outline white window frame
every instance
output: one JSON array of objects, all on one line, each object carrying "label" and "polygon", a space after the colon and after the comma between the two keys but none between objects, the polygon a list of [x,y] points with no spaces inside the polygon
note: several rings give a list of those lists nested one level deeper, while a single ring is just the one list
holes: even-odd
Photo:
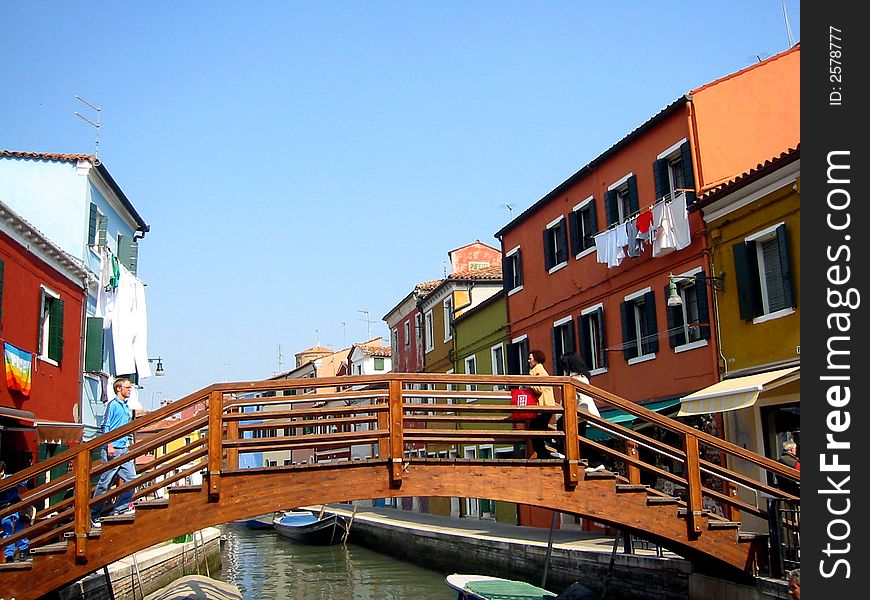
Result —
[{"label": "white window frame", "polygon": [[410,324],[410,319],[407,319],[404,323],[404,337],[405,335],[404,344],[405,346],[409,346],[411,337],[410,332],[411,329]]},{"label": "white window frame", "polygon": [[[506,351],[504,343],[499,343],[490,347],[491,364],[491,373],[494,375],[505,375],[507,366],[506,363]],[[497,372],[497,363],[496,356],[497,352],[500,352],[501,358],[501,367],[500,372]],[[493,387],[493,391],[498,391],[506,388],[506,386],[494,385]]]},{"label": "white window frame", "polygon": [[[522,265],[515,259],[515,255],[519,254],[520,247],[519,245],[508,251],[505,255],[505,259],[513,262],[513,267],[512,272],[516,275],[518,266],[521,270]],[[522,290],[524,285],[521,283],[510,289],[507,293],[509,296]],[[515,283],[512,280],[511,284]]]},{"label": "white window frame", "polygon": [[[689,331],[691,327],[686,323],[688,322],[686,308],[689,304],[689,300],[686,293],[687,289],[692,289],[694,294],[694,286],[699,285],[706,285],[697,282],[694,278],[698,275],[703,273],[703,267],[697,267],[674,276],[676,280],[675,283],[677,291],[682,301],[681,309],[683,334],[686,340],[690,339]],[[674,352],[678,353],[703,347],[708,346],[708,340],[704,339],[700,339],[674,347]],[[685,284],[681,285],[680,278],[693,279],[693,282],[691,286]]]},{"label": "white window frame", "polygon": [[442,302],[444,321],[444,336],[443,340],[445,343],[452,340],[453,299],[452,295],[448,295]]},{"label": "white window frame", "polygon": [[549,233],[548,238],[548,243],[553,243],[554,257],[556,257],[558,253],[558,237],[550,231],[554,229],[561,223],[565,230],[566,247],[565,250],[565,260],[554,265],[548,270],[548,274],[551,274],[564,268],[568,265],[567,260],[570,255],[570,243],[568,239],[567,224],[564,215],[559,215],[558,217],[546,225],[546,229]]},{"label": "white window frame", "polygon": [[48,357],[51,322],[50,310],[46,310],[46,296],[56,300],[61,300],[61,295],[41,283],[40,288],[41,292],[40,297],[39,317],[42,323],[41,332],[42,338],[39,342],[39,351],[36,358],[55,366],[59,366],[58,362]]},{"label": "white window frame", "polygon": [[634,176],[634,172],[630,172],[612,184],[608,186],[607,191],[616,191],[617,195],[617,208],[618,222],[619,224],[623,223],[631,216],[629,208],[630,207],[624,206],[622,192],[624,191],[628,195],[628,182],[630,178]]},{"label": "white window frame", "polygon": [[434,350],[434,324],[432,310],[429,310],[424,313],[425,335],[425,350],[427,353]]},{"label": "white window frame", "polygon": [[[596,304],[581,310],[580,314],[581,318],[578,325],[577,330],[578,344],[584,333],[582,329],[583,322],[582,317],[590,314],[597,313],[599,309],[604,310],[604,306],[602,302]],[[596,375],[608,372],[608,366],[603,367],[597,367],[593,369],[590,369],[590,375]],[[598,344],[601,340],[591,340],[593,345]],[[606,352],[606,348],[602,346],[602,352]],[[603,331],[604,324],[602,321],[601,326]],[[590,357],[585,357],[587,361],[590,361]]]},{"label": "white window frame", "polygon": [[769,300],[769,295],[767,287],[765,264],[761,242],[778,239],[777,229],[785,224],[785,222],[780,222],[748,236],[743,240],[746,242],[755,242],[756,259],[758,267],[759,279],[758,281],[761,293],[763,314],[753,319],[753,324],[757,324],[787,316],[795,313],[795,307],[788,307],[774,311],[770,311]]},{"label": "white window frame", "polygon": [[[594,202],[594,195],[591,195],[573,207],[572,213],[577,213],[584,210],[588,205]],[[575,259],[579,259],[596,251],[596,247],[594,241],[589,247],[581,251],[575,255]],[[578,215],[578,219],[575,219],[575,223],[579,222],[582,223],[582,215]],[[582,230],[577,234],[582,240]],[[591,235],[594,235],[598,232],[591,232]],[[592,208],[594,211],[594,206]]]},{"label": "white window frame", "polygon": [[[688,141],[684,138],[664,151],[657,155],[657,159],[664,159],[668,161],[668,168],[669,198],[676,199],[681,194],[685,195],[685,192],[677,192],[676,184],[672,164],[676,158],[682,160],[681,146]],[[682,166],[685,170],[685,165]],[[691,164],[688,168],[691,169]]]},{"label": "white window frame", "polygon": [[[640,330],[640,321],[637,306],[635,301],[639,299],[643,299],[646,294],[652,291],[650,287],[646,287],[624,297],[624,301],[633,303],[631,307],[634,312],[635,322],[635,332],[639,354],[643,346],[642,341],[643,336]],[[636,357],[629,359],[627,364],[632,365],[657,358],[655,353],[649,353],[647,354],[640,354]]]}]

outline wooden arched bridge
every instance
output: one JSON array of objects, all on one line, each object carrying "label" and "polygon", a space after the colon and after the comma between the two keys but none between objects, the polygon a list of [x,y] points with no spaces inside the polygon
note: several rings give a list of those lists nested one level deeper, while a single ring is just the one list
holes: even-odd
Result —
[{"label": "wooden arched bridge", "polygon": [[[89,509],[102,498],[92,498],[94,482],[108,465],[94,458],[110,436],[85,442],[1,481],[0,490],[32,481],[20,503],[0,509],[0,517],[36,506],[35,517],[27,529],[3,540],[5,546],[24,536],[30,539],[29,560],[0,565],[0,598],[35,599],[137,551],[197,529],[273,511],[307,505],[391,497],[437,497],[482,498],[547,508],[585,517],[641,536],[691,560],[721,566],[736,575],[753,575],[768,550],[768,531],[746,531],[739,516],[766,519],[769,500],[800,501],[767,483],[767,474],[797,481],[800,472],[605,391],[566,377],[415,374],[389,373],[385,375],[215,384],[137,419],[109,436],[132,435],[136,441],[124,459],[139,458],[139,478],[111,489],[102,499],[135,487],[136,514],[103,518],[101,529],[92,528]],[[563,405],[543,410],[564,415],[561,431],[530,431],[512,420],[509,387],[531,385],[551,385]],[[565,459],[517,459],[510,448],[538,438],[563,437]],[[634,421],[633,430],[577,409],[576,391],[592,394],[602,409],[618,409]],[[604,456],[610,470],[586,473],[584,456]],[[464,449],[481,445],[497,449],[491,458],[464,458]],[[578,436],[578,423],[583,420],[599,435]],[[246,467],[253,453],[264,453],[264,466]],[[280,451],[283,461],[269,459]]]}]

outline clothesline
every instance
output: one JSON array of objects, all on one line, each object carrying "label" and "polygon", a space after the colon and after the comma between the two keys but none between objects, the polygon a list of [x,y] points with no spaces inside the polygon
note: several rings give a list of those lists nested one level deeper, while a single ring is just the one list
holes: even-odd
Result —
[{"label": "clothesline", "polygon": [[600,232],[592,236],[596,237],[616,228],[623,224],[635,219],[647,210],[651,210],[660,204],[671,204],[676,198],[673,194],[669,193],[666,195],[661,197],[649,206],[630,214],[624,221],[615,223],[609,226]]}]

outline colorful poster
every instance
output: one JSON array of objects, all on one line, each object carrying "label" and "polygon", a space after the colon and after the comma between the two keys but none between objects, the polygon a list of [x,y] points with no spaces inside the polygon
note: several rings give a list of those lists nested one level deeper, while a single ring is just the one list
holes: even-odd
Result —
[{"label": "colorful poster", "polygon": [[7,387],[11,390],[16,390],[25,396],[29,396],[31,388],[32,368],[32,354],[24,351],[4,341],[6,374]]}]

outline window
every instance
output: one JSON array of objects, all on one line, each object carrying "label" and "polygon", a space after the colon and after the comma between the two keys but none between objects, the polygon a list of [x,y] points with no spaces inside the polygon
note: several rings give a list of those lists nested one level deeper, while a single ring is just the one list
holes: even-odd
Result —
[{"label": "window", "polygon": [[107,217],[100,213],[95,203],[91,203],[90,206],[88,235],[88,244],[91,246],[105,246],[107,238]]},{"label": "window", "polygon": [[[464,359],[465,367],[465,374],[477,374],[476,365],[476,356],[470,356]],[[473,384],[468,384],[465,388],[469,391],[473,391],[477,390],[477,386]]]},{"label": "window", "polygon": [[391,347],[393,356],[398,356],[398,332],[396,328],[391,328]]},{"label": "window", "polygon": [[427,353],[434,349],[434,325],[432,311],[427,311],[424,316],[425,320],[425,347]]},{"label": "window", "polygon": [[375,371],[383,371],[385,367],[385,359],[382,357],[375,357],[373,361],[374,362],[374,366],[373,367]]},{"label": "window", "polygon": [[138,243],[135,237],[131,237],[122,235],[118,235],[118,250],[117,257],[120,263],[124,265],[133,275],[137,274],[138,256]]},{"label": "window", "polygon": [[39,326],[37,344],[37,352],[39,357],[60,364],[62,360],[63,348],[63,308],[64,304],[59,295],[42,285],[40,299]]},{"label": "window", "polygon": [[571,215],[570,231],[571,237],[571,251],[574,256],[579,258],[582,253],[595,247],[595,243],[593,237],[597,232],[597,219],[595,211],[595,206],[594,197],[591,196],[573,208]]},{"label": "window", "polygon": [[661,153],[653,163],[653,169],[656,199],[668,198],[673,199],[680,193],[685,193],[687,206],[695,201],[695,191],[681,192],[677,190],[694,190],[694,182],[690,147],[687,140],[683,140]]},{"label": "window", "polygon": [[579,332],[580,350],[591,372],[602,372],[607,368],[606,343],[603,313],[603,305],[599,304],[581,311],[578,326]]},{"label": "window", "polygon": [[444,328],[444,343],[452,339],[452,330],[453,308],[453,302],[452,297],[448,297],[443,302]]},{"label": "window", "polygon": [[576,348],[575,341],[573,317],[568,316],[553,323],[552,338],[553,353],[552,356],[552,365],[549,370],[552,375],[563,375],[560,364],[560,360],[563,355],[569,352],[574,352]]},{"label": "window", "polygon": [[104,339],[103,318],[97,317],[86,317],[86,324],[85,354],[84,367],[85,372],[98,373],[102,371],[103,363]]},{"label": "window", "polygon": [[507,349],[507,362],[508,374],[517,375],[529,374],[528,362],[529,348],[527,336],[524,335],[512,340]]},{"label": "window", "polygon": [[781,223],[746,238],[744,242],[733,245],[733,250],[738,291],[740,315],[741,319],[765,320],[790,314],[794,311],[795,303],[790,266],[789,247],[786,225]]},{"label": "window", "polygon": [[410,343],[411,335],[410,328],[411,330],[410,324],[410,320],[406,320],[404,324],[404,345],[409,347]]},{"label": "window", "polygon": [[[706,344],[700,343],[710,338],[710,321],[709,316],[707,282],[705,274],[699,268],[694,271],[677,276],[675,282],[678,293],[682,301],[682,306],[667,307],[669,345],[679,351]],[[665,298],[669,293],[668,286],[665,286]]]},{"label": "window", "polygon": [[609,186],[605,196],[605,209],[608,227],[624,222],[633,215],[639,212],[639,201],[637,183],[637,177],[630,173],[629,174],[610,186]]},{"label": "window", "polygon": [[654,358],[654,353],[658,351],[658,342],[657,323],[655,311],[655,300],[653,292],[648,288],[639,292],[625,297],[625,301],[620,306],[623,335],[623,354],[630,364]]},{"label": "window", "polygon": [[[506,374],[505,366],[504,346],[502,343],[491,347],[491,353],[492,375],[502,375]],[[496,385],[493,386],[493,390],[497,390],[504,389],[504,386]]]},{"label": "window", "polygon": [[523,278],[521,256],[521,252],[519,247],[515,247],[511,251],[507,252],[503,261],[503,273],[505,292],[511,294],[520,291],[523,286]]},{"label": "window", "polygon": [[544,244],[545,268],[551,273],[563,267],[567,264],[568,250],[566,225],[564,216],[560,216],[556,219],[548,224],[544,232]]}]

